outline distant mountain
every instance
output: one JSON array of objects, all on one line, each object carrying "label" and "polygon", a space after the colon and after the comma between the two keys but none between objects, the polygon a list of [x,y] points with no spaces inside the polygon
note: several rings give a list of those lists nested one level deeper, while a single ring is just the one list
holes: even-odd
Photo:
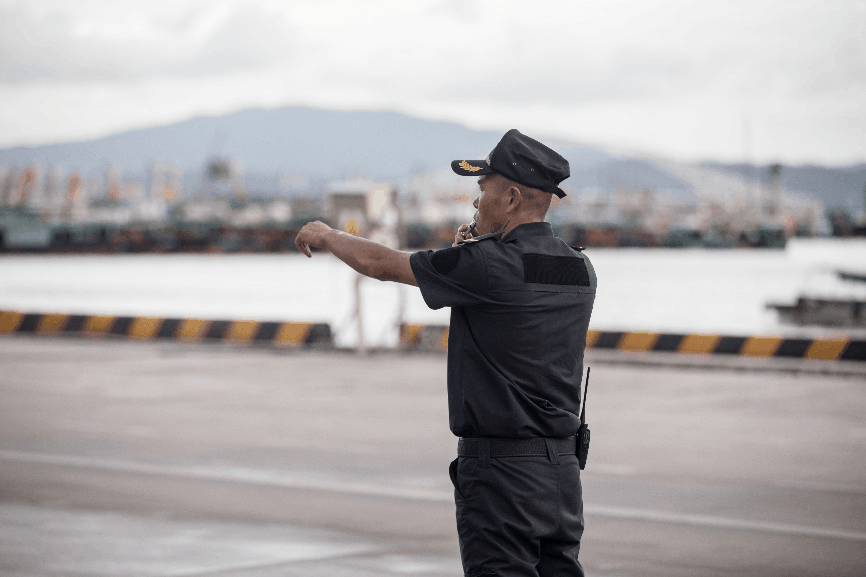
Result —
[{"label": "distant mountain", "polygon": [[130,131],[95,140],[0,150],[0,164],[19,167],[36,162],[58,165],[67,170],[76,170],[86,175],[101,173],[111,161],[119,163],[127,173],[142,173],[154,161],[172,161],[185,171],[200,172],[210,157],[221,157],[239,161],[247,173],[276,174],[285,172],[312,177],[336,178],[357,171],[375,179],[392,179],[414,171],[428,170],[448,165],[457,151],[472,155],[486,154],[496,143],[501,134],[472,130],[453,123],[428,121],[389,111],[340,111],[293,107],[273,110],[247,110],[220,117],[200,117],[170,125]]},{"label": "distant mountain", "polygon": [[[821,202],[825,208],[843,207],[847,209],[855,216],[866,210],[866,191],[866,164],[857,164],[845,167],[830,167],[809,165],[791,166],[782,166],[781,175],[781,185],[786,190],[806,193]],[[765,186],[770,183],[770,165],[727,164],[708,162],[704,166],[732,174],[751,182],[759,182]]]},{"label": "distant mountain", "polygon": [[[150,165],[155,161],[172,161],[183,170],[185,190],[197,190],[209,159],[222,158],[238,161],[244,167],[246,188],[254,195],[280,194],[282,174],[288,173],[304,177],[309,185],[298,193],[308,195],[322,194],[326,182],[360,173],[371,179],[406,182],[413,173],[446,169],[456,156],[483,158],[502,136],[500,132],[473,130],[454,123],[424,120],[389,111],[342,111],[295,107],[272,109],[247,110],[220,117],[200,117],[165,126],[129,131],[94,140],[40,146],[0,149],[0,166],[21,169],[35,163],[59,166],[68,172],[74,170],[86,177],[103,174],[111,161],[123,167],[123,177],[147,182]],[[572,177],[563,184],[575,192],[594,189],[607,191],[654,189],[685,198],[694,193],[694,183],[684,181],[653,160],[617,157],[598,149],[564,143],[558,149],[570,161]],[[804,192],[830,206],[844,206],[856,214],[863,209],[863,184],[866,180],[866,164],[843,168],[811,167],[785,167],[781,173],[786,189]],[[710,163],[701,166],[742,177],[768,179],[768,168]]]},{"label": "distant mountain", "polygon": [[577,158],[573,158],[573,151],[569,150],[560,151],[569,162],[571,167],[571,177],[565,184],[573,190],[594,189],[612,191],[623,189],[635,192],[648,188],[670,192],[692,192],[693,188],[690,184],[670,174],[649,160],[616,157],[609,155],[593,155],[595,162],[586,162],[586,149],[579,149],[583,154]]},{"label": "distant mountain", "polygon": [[[309,193],[320,192],[326,181],[358,173],[377,180],[405,181],[412,173],[445,169],[458,154],[470,158],[484,158],[502,135],[498,132],[472,130],[454,123],[423,120],[388,111],[339,111],[294,107],[272,110],[247,110],[220,117],[201,117],[165,126],[130,131],[94,140],[30,147],[0,149],[0,165],[20,168],[36,163],[59,166],[67,171],[75,170],[87,177],[102,174],[111,161],[123,167],[124,177],[147,180],[149,166],[155,161],[172,161],[184,171],[184,185],[187,190],[195,190],[202,181],[202,174],[209,159],[219,157],[239,161],[244,168],[246,187],[254,194],[273,194],[280,190],[280,174],[289,173],[303,176],[311,183]],[[689,188],[645,161],[620,159],[598,149],[566,145],[560,151],[571,162],[572,176],[566,183],[571,190],[598,189]]]}]

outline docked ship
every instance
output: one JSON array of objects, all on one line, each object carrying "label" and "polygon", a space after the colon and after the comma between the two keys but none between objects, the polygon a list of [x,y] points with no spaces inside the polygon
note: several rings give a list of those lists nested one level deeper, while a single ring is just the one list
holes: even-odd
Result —
[{"label": "docked ship", "polygon": [[835,270],[835,279],[849,285],[851,295],[844,297],[840,296],[836,297],[800,295],[793,305],[788,304],[768,303],[767,308],[776,309],[781,323],[802,326],[815,326],[857,329],[866,329],[866,272],[860,272],[841,270]]}]

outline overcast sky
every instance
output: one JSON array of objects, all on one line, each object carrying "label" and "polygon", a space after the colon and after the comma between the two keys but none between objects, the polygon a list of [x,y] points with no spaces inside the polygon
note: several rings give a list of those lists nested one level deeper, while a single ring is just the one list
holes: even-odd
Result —
[{"label": "overcast sky", "polygon": [[0,147],[77,140],[209,114],[220,114],[245,108],[299,105],[344,109],[363,108],[392,109],[426,118],[456,121],[474,128],[504,130],[514,127],[533,136],[560,138],[629,153],[650,153],[682,160],[771,161],[840,164],[866,161],[866,1],[720,0],[703,1],[601,0],[596,1],[414,0],[315,1],[219,0],[196,1],[0,0]]}]

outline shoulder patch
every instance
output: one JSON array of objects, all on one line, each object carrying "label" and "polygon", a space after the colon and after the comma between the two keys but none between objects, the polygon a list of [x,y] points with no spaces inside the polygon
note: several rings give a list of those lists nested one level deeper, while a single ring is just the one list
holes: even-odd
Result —
[{"label": "shoulder patch", "polygon": [[524,277],[524,282],[541,284],[562,285],[591,286],[589,273],[583,259],[577,257],[545,255],[541,254],[529,253],[523,255]]},{"label": "shoulder patch", "polygon": [[448,274],[456,267],[459,261],[461,252],[460,247],[452,247],[435,251],[431,257],[431,263],[434,269],[440,274]]}]

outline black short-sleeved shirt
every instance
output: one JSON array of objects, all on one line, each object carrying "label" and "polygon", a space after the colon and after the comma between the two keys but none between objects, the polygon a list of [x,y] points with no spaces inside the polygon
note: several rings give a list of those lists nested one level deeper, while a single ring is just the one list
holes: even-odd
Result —
[{"label": "black short-sleeved shirt", "polygon": [[565,437],[577,433],[586,335],[596,291],[595,271],[586,256],[568,247],[563,241],[553,235],[549,222],[522,223],[500,239],[490,238],[437,251],[422,251],[411,254],[410,263],[425,302],[432,309],[452,307],[448,343],[448,393],[450,428],[455,435],[463,437]]}]

